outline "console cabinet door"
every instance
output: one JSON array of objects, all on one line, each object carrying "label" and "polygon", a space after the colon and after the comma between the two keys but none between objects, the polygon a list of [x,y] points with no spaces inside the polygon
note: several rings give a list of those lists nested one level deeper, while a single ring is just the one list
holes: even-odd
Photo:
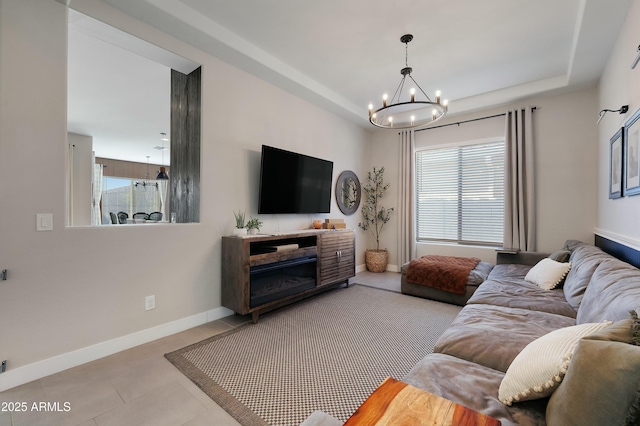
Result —
[{"label": "console cabinet door", "polygon": [[320,254],[318,286],[330,284],[342,281],[346,281],[355,275],[355,235],[353,231],[323,232],[320,237]]}]

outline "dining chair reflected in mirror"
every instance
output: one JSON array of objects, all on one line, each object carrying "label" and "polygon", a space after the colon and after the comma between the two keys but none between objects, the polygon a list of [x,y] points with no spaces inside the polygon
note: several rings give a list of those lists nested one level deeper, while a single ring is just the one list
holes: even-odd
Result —
[{"label": "dining chair reflected in mirror", "polygon": [[143,212],[137,212],[133,214],[133,219],[142,219],[147,220],[149,219],[149,215],[147,213]]},{"label": "dining chair reflected in mirror", "polygon": [[116,214],[117,213],[111,212],[108,214],[110,215],[110,219],[112,224],[118,224],[118,218]]},{"label": "dining chair reflected in mirror", "polygon": [[156,221],[161,221],[163,216],[163,212],[159,212],[155,211],[157,212],[152,212],[147,216],[149,216],[149,220]]},{"label": "dining chair reflected in mirror", "polygon": [[121,211],[117,213],[118,221],[121,224],[126,224],[127,222],[128,217],[128,213]]}]

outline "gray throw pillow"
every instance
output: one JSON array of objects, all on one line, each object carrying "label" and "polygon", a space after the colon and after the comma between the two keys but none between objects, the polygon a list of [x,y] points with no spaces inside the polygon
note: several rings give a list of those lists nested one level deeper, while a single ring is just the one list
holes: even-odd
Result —
[{"label": "gray throw pillow", "polygon": [[561,249],[554,252],[549,255],[549,258],[558,262],[564,263],[568,261],[570,257],[571,253],[570,251],[565,249]]},{"label": "gray throw pillow", "polygon": [[629,320],[624,320],[615,323],[601,331],[581,339],[574,353],[569,367],[563,381],[550,398],[546,411],[547,423],[570,426],[590,424],[607,424],[626,425],[637,424],[638,416],[640,369],[640,347],[629,343],[632,339]]}]

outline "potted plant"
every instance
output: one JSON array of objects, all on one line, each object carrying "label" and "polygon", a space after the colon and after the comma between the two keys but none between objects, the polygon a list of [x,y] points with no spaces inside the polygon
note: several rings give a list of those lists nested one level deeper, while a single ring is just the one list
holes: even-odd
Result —
[{"label": "potted plant", "polygon": [[240,211],[236,213],[234,210],[235,222],[236,220],[236,226],[233,231],[233,235],[239,236],[242,235],[246,235],[245,224],[245,213]]},{"label": "potted plant", "polygon": [[384,182],[384,167],[377,169],[374,167],[372,172],[368,171],[366,183],[362,188],[364,202],[361,211],[363,221],[358,224],[360,228],[366,231],[371,231],[376,241],[376,249],[368,249],[365,254],[365,258],[367,269],[373,272],[385,272],[388,262],[388,251],[385,249],[380,250],[380,234],[386,223],[390,220],[390,216],[394,209],[392,208],[385,208],[379,204],[390,184]]},{"label": "potted plant", "polygon": [[259,231],[261,226],[264,223],[257,218],[252,218],[247,222],[246,227],[250,234],[254,235],[255,234]]}]

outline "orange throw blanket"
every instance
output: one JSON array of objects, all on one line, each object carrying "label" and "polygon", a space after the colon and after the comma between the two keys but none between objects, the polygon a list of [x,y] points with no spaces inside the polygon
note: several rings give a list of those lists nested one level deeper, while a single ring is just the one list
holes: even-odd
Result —
[{"label": "orange throw blanket", "polygon": [[435,288],[441,290],[461,295],[466,293],[466,285],[469,274],[477,265],[481,260],[477,258],[468,258],[448,256],[430,255],[412,260],[407,267],[406,278],[408,282],[419,284]]}]

